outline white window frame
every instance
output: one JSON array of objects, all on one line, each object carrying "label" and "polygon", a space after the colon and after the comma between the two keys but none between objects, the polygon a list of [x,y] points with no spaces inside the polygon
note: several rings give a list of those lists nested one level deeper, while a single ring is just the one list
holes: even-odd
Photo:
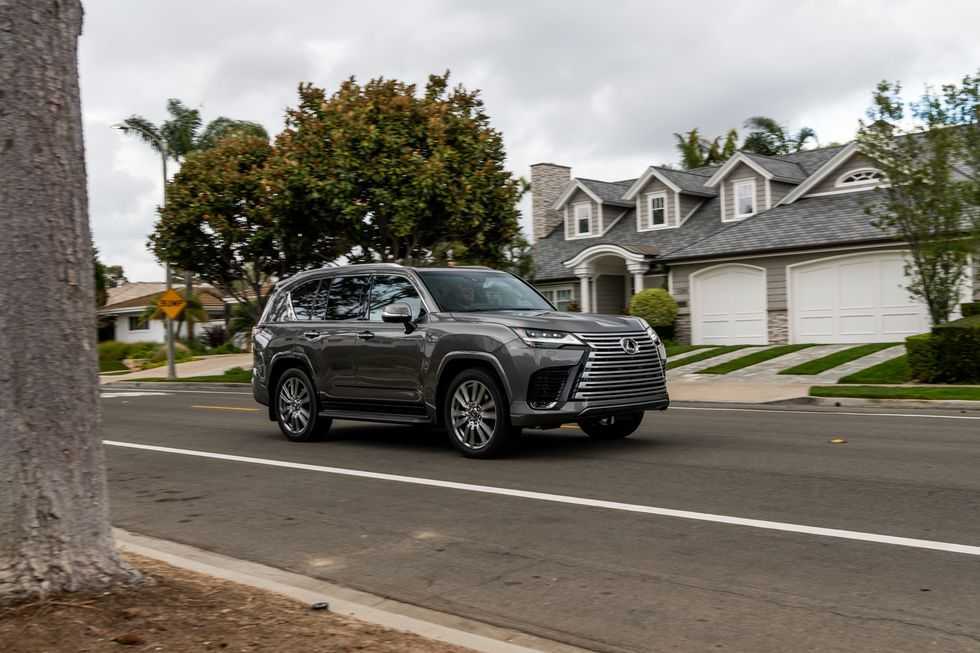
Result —
[{"label": "white window frame", "polygon": [[[863,167],[849,170],[840,175],[835,182],[834,186],[837,188],[843,188],[866,187],[879,184],[884,184],[886,181],[884,173],[879,169],[871,167]],[[881,176],[880,179],[874,179],[851,181],[844,181],[849,177],[859,173],[875,173]]]},{"label": "white window frame", "polygon": [[[668,228],[672,227],[668,213],[667,191],[655,191],[645,195],[646,209],[646,215],[645,224],[642,226],[641,231],[648,231]],[[662,207],[664,223],[660,224],[654,224],[653,219],[653,204],[655,199],[661,199],[663,203]]]},{"label": "white window frame", "polygon": [[561,286],[554,286],[538,289],[541,294],[553,305],[559,310],[561,310],[560,303],[558,297],[558,292],[567,292],[568,296],[567,303],[576,303],[575,290],[573,285],[563,285]]},{"label": "white window frame", "polygon": [[[741,220],[758,214],[758,206],[756,179],[752,178],[733,180],[733,220]],[[747,187],[751,188],[752,211],[747,213],[739,213],[739,189]]]},{"label": "white window frame", "polygon": [[[595,229],[595,219],[592,202],[585,201],[581,202],[577,202],[571,205],[572,219],[572,232],[568,235],[568,239],[587,238],[593,236]],[[580,232],[580,219],[585,219],[579,217],[579,207],[585,207],[588,212],[589,232]]]}]

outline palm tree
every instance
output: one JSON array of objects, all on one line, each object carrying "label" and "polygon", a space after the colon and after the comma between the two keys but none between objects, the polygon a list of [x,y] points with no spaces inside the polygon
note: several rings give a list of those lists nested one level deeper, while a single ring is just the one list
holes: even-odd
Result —
[{"label": "palm tree", "polygon": [[783,155],[802,150],[810,140],[816,141],[816,133],[812,128],[803,127],[795,134],[789,132],[774,119],[763,116],[754,116],[745,121],[744,127],[750,130],[742,145],[741,150],[769,156]]},{"label": "palm tree", "polygon": [[232,316],[229,322],[229,335],[233,336],[240,333],[244,333],[245,351],[251,351],[251,332],[253,327],[257,325],[260,319],[263,308],[260,302],[254,300],[236,304],[232,310]]},{"label": "palm tree", "polygon": [[[176,333],[179,335],[182,325],[186,319],[189,328],[192,321],[203,322],[209,321],[210,317],[204,307],[199,294],[193,292],[189,294],[185,291],[182,295],[186,301],[186,305],[177,320]],[[158,319],[163,315],[163,311],[159,308],[158,304],[159,296],[154,299],[153,303],[146,307],[139,317],[139,322],[144,323],[153,319]],[[193,335],[188,328],[188,339],[190,339]]]},{"label": "palm tree", "polygon": [[[166,203],[166,186],[168,179],[167,162],[171,159],[179,164],[191,151],[212,148],[220,140],[232,134],[245,134],[268,139],[268,133],[260,124],[249,121],[237,120],[221,116],[204,126],[199,110],[189,108],[179,99],[172,98],[167,101],[168,120],[158,125],[139,115],[132,115],[116,126],[122,133],[135,136],[151,147],[161,158],[164,186],[164,207]],[[193,291],[193,280],[191,272],[185,272],[185,291],[189,296]],[[170,266],[166,263],[167,287],[172,285]],[[193,337],[193,322],[191,318],[188,322],[188,337]]]}]

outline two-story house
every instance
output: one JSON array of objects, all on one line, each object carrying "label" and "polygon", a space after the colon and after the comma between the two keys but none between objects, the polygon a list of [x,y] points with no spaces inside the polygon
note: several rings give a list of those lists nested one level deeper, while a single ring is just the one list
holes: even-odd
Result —
[{"label": "two-story house", "polygon": [[[531,167],[533,229],[535,238],[536,286],[562,309],[575,301],[584,312],[622,313],[633,293],[649,287],[665,287],[679,303],[676,338],[697,344],[736,344],[892,342],[928,329],[930,320],[926,307],[908,296],[905,244],[875,227],[864,209],[877,186],[888,182],[872,162],[852,143],[774,157],[738,152],[723,164],[686,171],[651,165],[636,179],[605,181],[572,177],[571,167],[542,162]],[[980,266],[974,266],[963,292],[964,302],[980,296]]]}]

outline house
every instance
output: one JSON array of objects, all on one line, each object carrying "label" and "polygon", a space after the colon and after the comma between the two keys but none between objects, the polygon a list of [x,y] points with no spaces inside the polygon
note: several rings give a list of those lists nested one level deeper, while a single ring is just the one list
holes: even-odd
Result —
[{"label": "house", "polygon": [[[164,319],[143,320],[142,316],[149,307],[155,305],[157,298],[166,288],[166,284],[161,282],[135,282],[108,289],[108,301],[97,312],[99,319],[99,340],[116,340],[126,342],[156,342],[163,343],[165,339]],[[195,324],[196,332],[200,333],[202,328],[214,325],[224,325],[227,318],[228,305],[235,300],[222,298],[210,285],[198,285],[194,289],[211,320],[204,324]],[[176,286],[178,291],[183,290],[183,285]],[[179,333],[180,338],[187,333]]]},{"label": "house", "polygon": [[[536,269],[534,284],[561,309],[575,301],[583,312],[622,313],[633,293],[649,287],[666,288],[679,303],[676,338],[697,344],[739,344],[891,342],[928,329],[930,321],[925,305],[908,297],[903,243],[874,226],[864,209],[876,187],[885,182],[881,171],[852,143],[772,157],[739,151],[722,164],[687,171],[652,165],[634,179],[606,181],[573,177],[571,167],[543,162],[531,166],[532,212]],[[980,266],[973,266],[963,291],[964,302],[980,296]]]}]

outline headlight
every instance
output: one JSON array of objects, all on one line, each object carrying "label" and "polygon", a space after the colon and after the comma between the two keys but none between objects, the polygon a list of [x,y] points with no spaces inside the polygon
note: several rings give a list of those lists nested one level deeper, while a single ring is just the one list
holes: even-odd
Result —
[{"label": "headlight", "polygon": [[521,339],[529,346],[533,347],[556,348],[567,345],[585,345],[582,341],[574,335],[567,332],[541,329],[523,328],[513,329]]},{"label": "headlight", "polygon": [[658,351],[660,359],[665,363],[667,359],[667,356],[665,346],[653,328],[648,326],[646,331],[653,341]]}]

